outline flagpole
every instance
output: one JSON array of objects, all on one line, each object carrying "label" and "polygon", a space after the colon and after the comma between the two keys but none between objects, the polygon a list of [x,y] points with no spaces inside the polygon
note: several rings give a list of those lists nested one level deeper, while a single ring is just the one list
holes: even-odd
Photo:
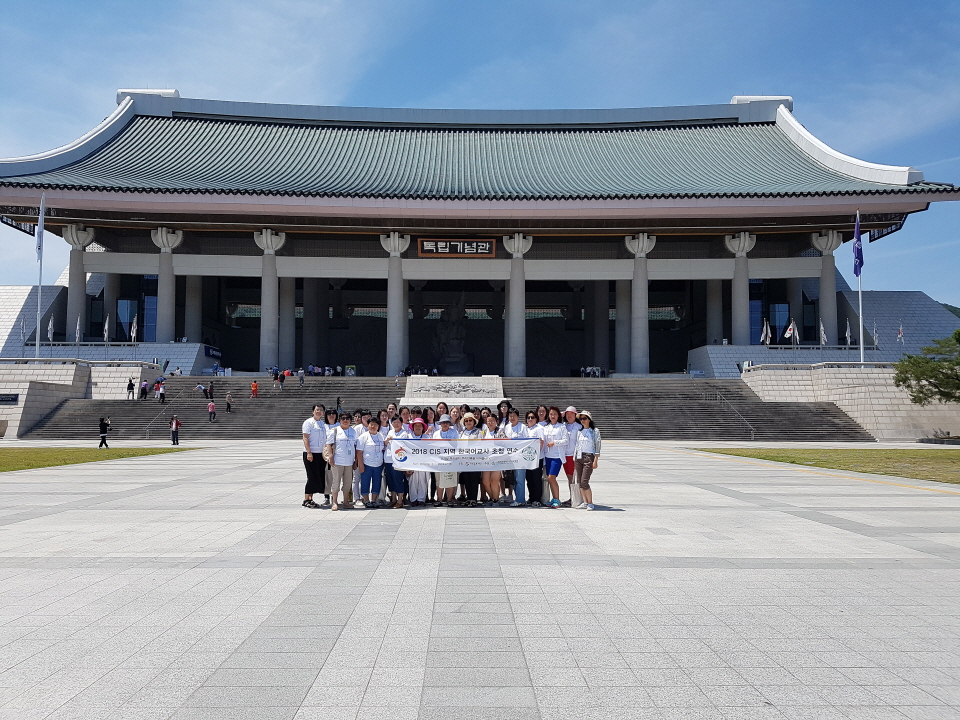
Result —
[{"label": "flagpole", "polygon": [[35,338],[35,354],[38,359],[40,356],[40,338],[39,334],[40,330],[41,314],[42,278],[42,260],[45,207],[45,193],[42,191],[41,196],[37,227],[35,231],[36,235],[37,245],[36,249],[37,253],[39,266],[37,308],[37,316]]},{"label": "flagpole", "polygon": [[858,275],[858,291],[859,313],[859,334],[860,356],[860,362],[864,364],[864,349],[863,326],[862,286],[862,280]]}]

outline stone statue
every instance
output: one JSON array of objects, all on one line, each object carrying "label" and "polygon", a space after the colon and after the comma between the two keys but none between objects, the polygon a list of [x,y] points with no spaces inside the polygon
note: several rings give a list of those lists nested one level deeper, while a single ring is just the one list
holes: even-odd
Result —
[{"label": "stone statue", "polygon": [[444,375],[463,375],[469,370],[469,361],[463,350],[466,337],[465,293],[461,293],[459,300],[445,307],[441,313],[433,343],[433,351],[440,361],[441,370]]}]

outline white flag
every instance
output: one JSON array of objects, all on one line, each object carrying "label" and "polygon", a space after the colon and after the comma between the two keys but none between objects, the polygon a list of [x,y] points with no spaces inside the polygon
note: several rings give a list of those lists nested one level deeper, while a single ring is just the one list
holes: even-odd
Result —
[{"label": "white flag", "polygon": [[37,229],[35,230],[37,245],[36,244],[37,259],[39,263],[42,259],[45,206],[45,193],[42,193],[41,197]]},{"label": "white flag", "polygon": [[22,316],[20,319],[20,337],[21,343],[25,343],[25,331],[24,320]]},{"label": "white flag", "polygon": [[132,322],[130,334],[130,342],[136,342],[137,332],[137,315],[135,315]]},{"label": "white flag", "polygon": [[47,332],[48,341],[51,342],[53,341],[54,331],[54,320],[51,314],[48,325]]},{"label": "white flag", "polygon": [[828,344],[824,326],[821,317],[819,325],[820,333],[820,338],[821,346],[825,346]]},{"label": "white flag", "polygon": [[784,332],[784,338],[787,339],[793,338],[795,333],[795,326],[792,318],[791,321]]},{"label": "white flag", "polygon": [[75,332],[75,341],[78,345],[82,341],[81,333],[81,320],[78,314]]},{"label": "white flag", "polygon": [[764,318],[762,330],[760,339],[760,343],[763,344],[769,345],[770,341],[770,330],[768,322],[766,318]]},{"label": "white flag", "polygon": [[877,328],[876,321],[874,322],[873,335],[874,346],[876,349],[879,345],[879,334]]},{"label": "white flag", "polygon": [[110,315],[108,314],[104,323],[103,332],[103,336],[104,344],[108,342],[109,335],[109,331]]},{"label": "white flag", "polygon": [[904,343],[904,339],[902,322],[901,322],[898,330],[897,341],[901,343],[902,344]]},{"label": "white flag", "polygon": [[846,341],[846,345],[849,346],[851,345],[851,340],[852,336],[850,327],[849,318],[847,318],[846,323],[846,335],[845,333]]},{"label": "white flag", "polygon": [[785,333],[785,337],[791,339],[794,345],[799,344],[799,334],[798,329],[793,319],[792,319]]}]

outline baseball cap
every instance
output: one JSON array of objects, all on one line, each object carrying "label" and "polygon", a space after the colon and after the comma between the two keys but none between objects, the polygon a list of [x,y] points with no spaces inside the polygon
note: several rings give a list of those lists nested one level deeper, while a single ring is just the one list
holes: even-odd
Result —
[{"label": "baseball cap", "polygon": [[563,413],[570,412],[576,413],[577,411],[575,407],[571,405],[570,407],[569,405]]},{"label": "baseball cap", "polygon": [[451,417],[447,414],[444,414],[439,418],[438,423],[442,423],[446,422],[448,423],[452,423]]}]

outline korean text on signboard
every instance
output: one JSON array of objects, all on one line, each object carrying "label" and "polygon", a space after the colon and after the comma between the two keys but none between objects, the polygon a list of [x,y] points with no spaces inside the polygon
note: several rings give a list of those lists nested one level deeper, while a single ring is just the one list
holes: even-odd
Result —
[{"label": "korean text on signboard", "polygon": [[418,238],[418,256],[422,258],[445,257],[475,257],[494,258],[496,253],[496,239],[461,239],[455,240]]}]

